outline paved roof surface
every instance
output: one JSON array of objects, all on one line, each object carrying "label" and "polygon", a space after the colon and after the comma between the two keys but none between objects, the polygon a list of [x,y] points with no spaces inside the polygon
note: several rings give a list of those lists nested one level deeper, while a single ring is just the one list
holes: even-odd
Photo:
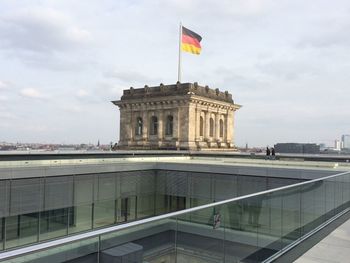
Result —
[{"label": "paved roof surface", "polygon": [[338,262],[350,262],[350,220],[348,220],[332,232],[303,255],[294,262],[298,263],[307,263]]}]

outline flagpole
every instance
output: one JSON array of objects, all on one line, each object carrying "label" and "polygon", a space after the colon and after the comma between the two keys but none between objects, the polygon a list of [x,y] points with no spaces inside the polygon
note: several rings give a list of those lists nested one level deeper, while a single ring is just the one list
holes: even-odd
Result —
[{"label": "flagpole", "polygon": [[179,32],[179,49],[178,66],[178,82],[181,82],[181,60],[182,54],[181,50],[182,34],[182,25],[180,21]]}]

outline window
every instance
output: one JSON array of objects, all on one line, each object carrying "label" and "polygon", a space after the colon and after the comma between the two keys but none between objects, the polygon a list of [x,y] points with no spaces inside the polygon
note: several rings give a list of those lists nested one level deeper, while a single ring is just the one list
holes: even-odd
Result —
[{"label": "window", "polygon": [[221,118],[219,123],[220,127],[219,126],[220,130],[220,137],[223,137],[223,121]]},{"label": "window", "polygon": [[173,116],[169,115],[168,117],[167,115],[166,128],[166,135],[168,135],[172,136],[173,134]]},{"label": "window", "polygon": [[152,116],[151,119],[150,134],[151,135],[157,135],[158,129],[158,120],[156,116]]},{"label": "window", "polygon": [[203,128],[204,124],[204,121],[202,115],[200,118],[200,125],[199,123],[200,127],[200,133],[199,131],[200,135],[200,136],[204,136],[203,135],[204,126]]},{"label": "window", "polygon": [[210,128],[209,132],[209,136],[212,137],[214,136],[214,122],[213,118],[210,118],[210,124],[209,128]]},{"label": "window", "polygon": [[138,135],[142,135],[143,127],[143,122],[141,117],[138,117],[136,121],[136,125],[135,134]]}]

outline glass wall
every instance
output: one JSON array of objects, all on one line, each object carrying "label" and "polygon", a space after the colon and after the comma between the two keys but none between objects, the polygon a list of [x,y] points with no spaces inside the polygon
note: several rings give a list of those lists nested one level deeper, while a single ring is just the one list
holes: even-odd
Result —
[{"label": "glass wall", "polygon": [[[0,250],[9,249],[34,243],[94,229],[132,221],[198,206],[250,193],[261,191],[276,186],[284,185],[294,182],[289,179],[269,178],[209,173],[202,173],[179,171],[149,170],[147,171],[132,171],[109,173],[62,176],[42,177],[26,179],[0,180]],[[197,214],[189,215],[188,219],[201,222],[202,217],[199,211]]]},{"label": "glass wall", "polygon": [[[126,247],[133,247],[138,249],[129,252],[128,256],[138,257],[142,260],[150,263],[163,262],[198,262],[202,263],[237,262],[262,262],[281,250],[286,248],[320,226],[333,216],[349,208],[350,196],[350,173],[343,175],[296,185],[286,188],[252,196],[243,197],[233,201],[207,205],[202,208],[195,208],[188,211],[178,212],[162,219],[156,218],[152,221],[144,223],[135,221],[131,226],[120,226],[119,230],[101,235],[90,244],[96,244],[86,251],[80,249],[75,258],[84,257],[99,258],[102,263],[107,250],[121,251]],[[143,217],[148,215],[146,211],[155,212],[151,199],[143,204],[136,199],[131,205],[124,197],[117,200],[117,205],[127,221],[129,215],[132,220],[138,217],[139,210]],[[18,242],[26,242],[24,237],[31,237],[31,233],[21,235],[22,228],[15,228],[20,234],[14,233]],[[64,246],[67,255],[73,255],[76,248]],[[19,217],[11,217],[14,225],[18,224]],[[59,248],[50,249],[53,258],[57,256],[54,252]],[[23,222],[30,224],[32,219],[25,218]],[[186,204],[187,200],[183,200],[176,204]],[[166,199],[170,201],[169,195]],[[138,207],[140,203],[142,208]],[[134,211],[133,215],[130,209]]]}]

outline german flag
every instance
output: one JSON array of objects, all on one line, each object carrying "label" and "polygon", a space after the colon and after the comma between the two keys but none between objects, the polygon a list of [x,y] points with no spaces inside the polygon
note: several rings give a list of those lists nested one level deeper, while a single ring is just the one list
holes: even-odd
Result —
[{"label": "german flag", "polygon": [[183,51],[198,55],[199,55],[201,51],[201,47],[200,42],[202,39],[202,37],[196,33],[182,26],[182,33],[181,48]]}]

